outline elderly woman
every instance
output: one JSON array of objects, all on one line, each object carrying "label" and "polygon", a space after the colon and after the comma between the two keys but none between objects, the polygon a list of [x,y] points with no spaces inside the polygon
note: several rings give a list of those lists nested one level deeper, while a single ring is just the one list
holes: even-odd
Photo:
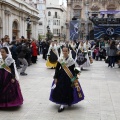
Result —
[{"label": "elderly woman", "polygon": [[36,63],[37,59],[38,52],[38,48],[35,40],[33,40],[31,44],[32,50],[32,63]]}]

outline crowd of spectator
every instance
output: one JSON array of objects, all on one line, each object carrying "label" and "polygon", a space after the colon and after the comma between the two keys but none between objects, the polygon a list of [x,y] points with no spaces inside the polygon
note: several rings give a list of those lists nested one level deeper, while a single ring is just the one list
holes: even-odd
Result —
[{"label": "crowd of spectator", "polygon": [[101,60],[99,61],[105,60],[106,63],[108,63],[108,67],[114,68],[116,63],[120,69],[120,41],[110,40],[101,40],[99,41],[98,41],[93,44],[93,49],[92,47],[93,51],[93,57],[96,61]]},{"label": "crowd of spectator", "polygon": [[22,64],[22,68],[20,74],[21,75],[27,75],[27,73],[25,73],[27,67],[31,65],[36,63],[37,61],[37,57],[40,53],[41,51],[42,53],[42,46],[40,41],[34,39],[30,40],[24,38],[24,36],[20,37],[22,38],[16,39],[15,39],[10,42],[10,39],[8,35],[5,35],[4,38],[1,39],[0,44],[0,48],[5,47],[9,47],[12,56],[15,61],[17,68],[19,69],[21,68],[21,64]]}]

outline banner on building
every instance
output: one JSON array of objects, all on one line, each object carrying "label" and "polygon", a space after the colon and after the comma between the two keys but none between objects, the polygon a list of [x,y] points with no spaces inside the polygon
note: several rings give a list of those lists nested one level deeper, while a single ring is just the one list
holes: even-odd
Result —
[{"label": "banner on building", "polygon": [[109,10],[107,11],[100,11],[100,14],[116,14],[120,13],[120,11],[113,10]]},{"label": "banner on building", "polygon": [[70,21],[70,40],[75,40],[79,39],[79,29],[80,21],[74,20],[72,21]]},{"label": "banner on building", "polygon": [[120,24],[101,24],[98,26],[94,26],[94,39],[98,39],[103,38],[106,36],[109,38],[115,38],[115,39],[119,37],[120,37]]}]

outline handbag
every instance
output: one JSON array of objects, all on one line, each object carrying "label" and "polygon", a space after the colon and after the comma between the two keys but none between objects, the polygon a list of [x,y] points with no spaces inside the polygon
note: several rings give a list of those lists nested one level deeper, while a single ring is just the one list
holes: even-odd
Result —
[{"label": "handbag", "polygon": [[105,61],[105,63],[109,63],[109,57],[107,57]]}]

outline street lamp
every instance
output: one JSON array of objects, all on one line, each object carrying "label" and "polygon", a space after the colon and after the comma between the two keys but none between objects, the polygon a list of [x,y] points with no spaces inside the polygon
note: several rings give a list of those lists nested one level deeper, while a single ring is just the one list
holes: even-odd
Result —
[{"label": "street lamp", "polygon": [[31,29],[31,21],[30,17],[28,17],[26,18],[27,24],[27,31],[26,29],[27,33],[27,38],[30,39]]},{"label": "street lamp", "polygon": [[47,26],[47,39],[49,42],[50,38],[50,28],[51,27]]},{"label": "street lamp", "polygon": [[58,33],[59,35],[59,40],[60,42],[60,37],[61,37],[60,33]]},{"label": "street lamp", "polygon": [[63,36],[65,42],[66,37],[65,33]]},{"label": "street lamp", "polygon": [[86,40],[88,37],[88,13],[89,15],[88,10],[89,5],[88,0],[85,5],[86,5]]}]

